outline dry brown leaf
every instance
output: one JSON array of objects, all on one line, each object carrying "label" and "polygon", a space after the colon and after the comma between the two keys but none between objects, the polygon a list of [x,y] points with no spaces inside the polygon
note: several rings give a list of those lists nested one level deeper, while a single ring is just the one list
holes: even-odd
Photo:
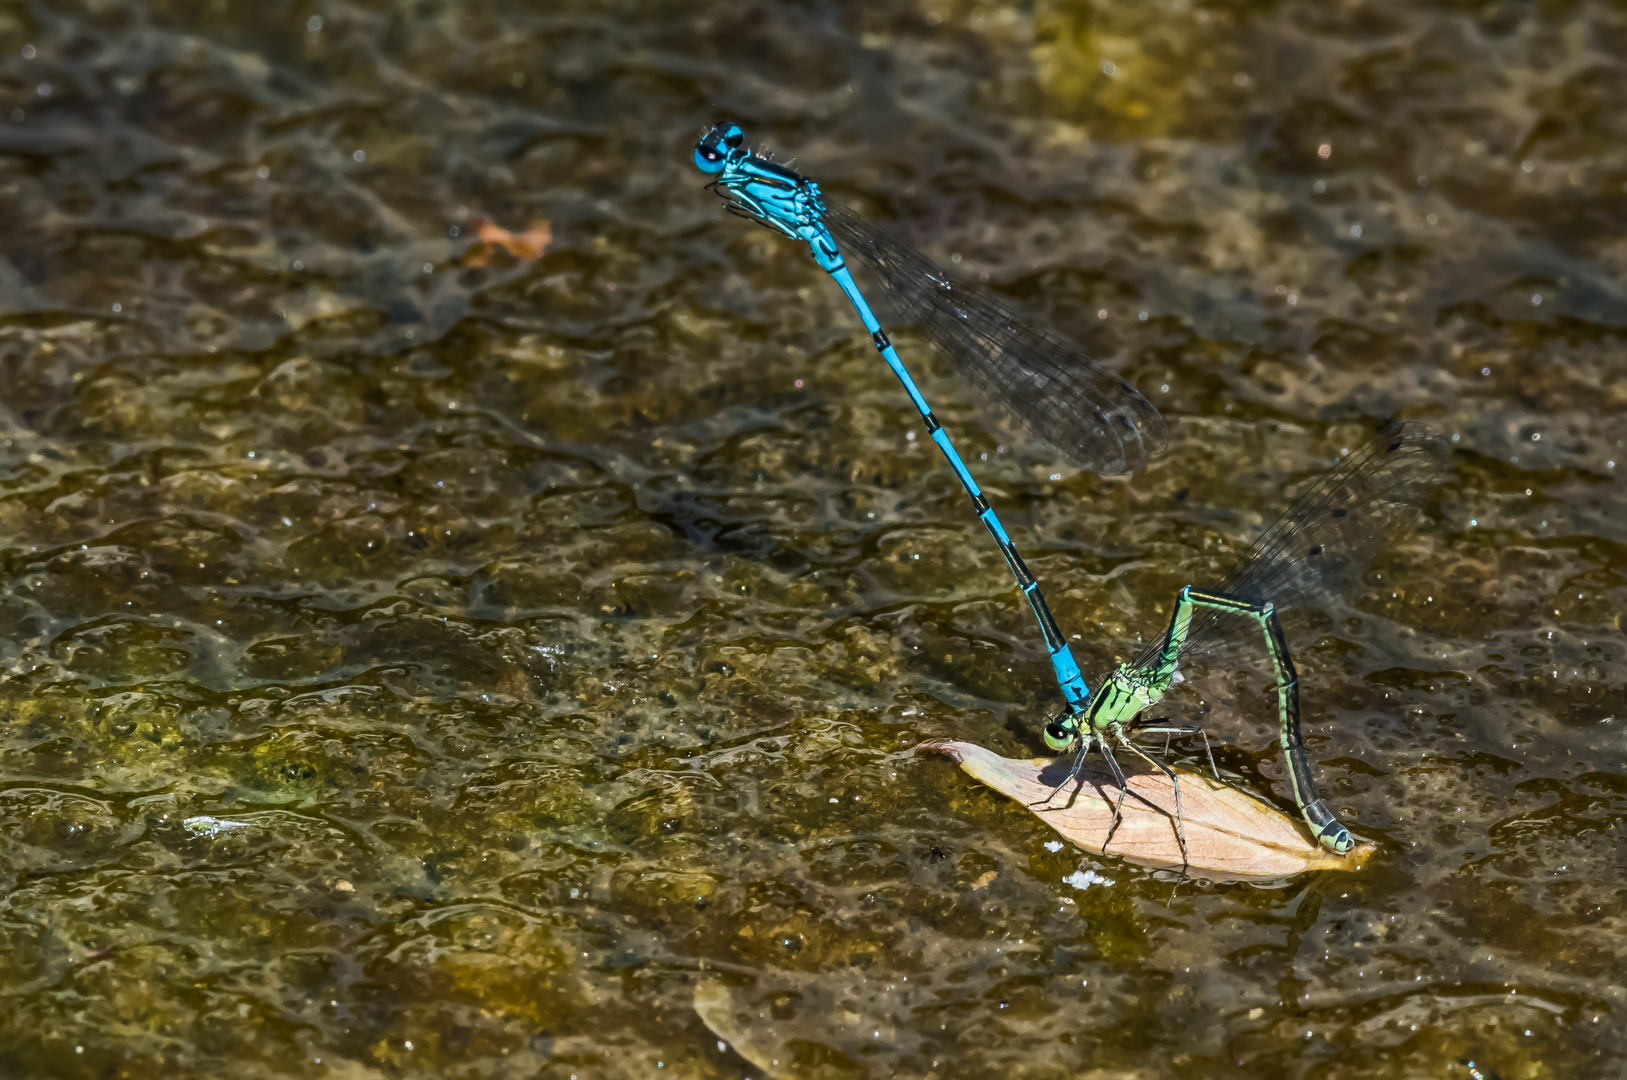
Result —
[{"label": "dry brown leaf", "polygon": [[522,262],[531,262],[541,257],[551,242],[551,223],[545,220],[533,219],[525,232],[515,233],[501,227],[489,219],[481,218],[474,221],[476,241],[463,255],[462,262],[467,267],[482,267],[489,264],[499,249],[505,251]]},{"label": "dry brown leaf", "polygon": [[[1230,879],[1273,879],[1318,869],[1358,869],[1376,849],[1372,843],[1362,843],[1346,856],[1336,856],[1313,841],[1303,824],[1265,801],[1198,773],[1178,769],[1187,847],[1186,871],[1199,876]],[[1039,818],[1080,848],[1148,866],[1180,868],[1183,862],[1175,821],[1173,785],[1165,774],[1151,769],[1132,771],[1120,756],[1128,777],[1122,820],[1104,853],[1119,789],[1098,758],[1081,773],[1082,783],[1069,783],[1045,808],[1030,806]],[[956,760],[966,772],[995,790],[1027,806],[1045,799],[1066,774],[1067,761],[1047,758],[1025,760],[1007,759],[977,745],[961,742],[924,743],[918,748],[942,753]]]}]

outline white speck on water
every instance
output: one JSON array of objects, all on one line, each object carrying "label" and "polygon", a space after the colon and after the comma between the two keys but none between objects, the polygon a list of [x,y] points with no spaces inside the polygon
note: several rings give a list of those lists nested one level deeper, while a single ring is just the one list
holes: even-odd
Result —
[{"label": "white speck on water", "polygon": [[212,838],[224,832],[251,827],[251,823],[217,818],[205,815],[188,818],[183,821],[183,827],[195,834]]},{"label": "white speck on water", "polygon": [[1096,884],[1109,887],[1115,884],[1115,880],[1105,878],[1092,870],[1086,869],[1074,873],[1062,879],[1062,883],[1081,891],[1088,889],[1091,885]]},{"label": "white speck on water", "polygon": [[1048,852],[1055,853],[1061,851],[1064,845],[1059,841],[1053,840],[1047,842],[1043,845]]}]

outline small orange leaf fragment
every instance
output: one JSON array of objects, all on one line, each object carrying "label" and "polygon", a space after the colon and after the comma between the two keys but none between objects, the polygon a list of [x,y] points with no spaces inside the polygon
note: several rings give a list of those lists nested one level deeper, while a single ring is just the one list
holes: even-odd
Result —
[{"label": "small orange leaf fragment", "polygon": [[521,262],[533,262],[542,256],[551,242],[551,223],[545,220],[533,219],[525,232],[515,233],[501,227],[486,217],[475,220],[476,242],[464,254],[462,260],[467,267],[482,267],[489,264],[499,250],[505,251]]},{"label": "small orange leaf fragment", "polygon": [[[1104,850],[1120,790],[1099,758],[1089,761],[1079,780],[1069,784],[1046,804],[1038,805],[1066,775],[1068,759],[1007,759],[969,742],[924,743],[918,748],[942,753],[956,760],[966,772],[993,789],[1031,808],[1038,818],[1079,847],[1143,865],[1180,869],[1183,862],[1176,826],[1173,784],[1162,772],[1134,770],[1119,754],[1127,779],[1122,820]],[[1199,773],[1177,769],[1187,844],[1186,871],[1198,876],[1227,879],[1277,879],[1312,870],[1360,868],[1376,849],[1372,843],[1362,843],[1346,856],[1336,856],[1313,841],[1303,824],[1265,801]]]}]

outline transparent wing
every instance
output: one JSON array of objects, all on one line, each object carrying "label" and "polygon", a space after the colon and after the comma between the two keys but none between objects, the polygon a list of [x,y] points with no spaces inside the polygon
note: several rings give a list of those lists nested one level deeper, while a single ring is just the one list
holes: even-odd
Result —
[{"label": "transparent wing", "polygon": [[[1218,591],[1257,601],[1271,601],[1280,613],[1318,605],[1349,590],[1365,563],[1415,529],[1432,488],[1443,477],[1451,446],[1444,438],[1417,423],[1393,423],[1347,455],[1336,468],[1311,486],[1244,554]],[[1204,656],[1212,660],[1265,659],[1262,636],[1252,620],[1210,611],[1195,614],[1181,654],[1182,660]],[[1154,663],[1162,645],[1162,633],[1144,648],[1137,664]]]},{"label": "transparent wing", "polygon": [[873,269],[878,283],[901,317],[922,326],[931,340],[973,384],[1007,408],[1020,422],[1082,468],[1111,475],[1135,472],[1167,451],[1167,428],[1154,406],[1128,381],[1088,357],[1083,351],[1021,322],[1017,315],[988,292],[955,281],[923,255],[891,237],[855,213],[838,207],[827,210],[824,220],[842,251]]}]

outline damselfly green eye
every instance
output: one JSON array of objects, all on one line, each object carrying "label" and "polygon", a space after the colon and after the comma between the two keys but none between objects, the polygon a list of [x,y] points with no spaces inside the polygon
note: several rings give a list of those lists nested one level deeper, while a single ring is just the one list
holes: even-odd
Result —
[{"label": "damselfly green eye", "polygon": [[1047,744],[1052,750],[1060,752],[1069,748],[1074,738],[1074,733],[1072,729],[1066,726],[1059,720],[1054,720],[1047,724],[1044,730],[1044,737]]}]

